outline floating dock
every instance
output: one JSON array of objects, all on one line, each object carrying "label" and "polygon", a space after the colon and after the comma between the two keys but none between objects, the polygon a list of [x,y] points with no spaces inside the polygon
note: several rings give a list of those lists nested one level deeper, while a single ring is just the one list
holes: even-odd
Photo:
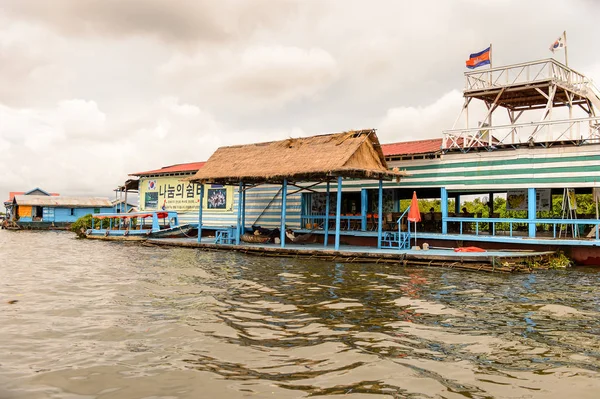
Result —
[{"label": "floating dock", "polygon": [[378,263],[395,264],[401,266],[433,266],[464,270],[496,272],[503,273],[526,272],[532,272],[536,270],[532,265],[544,265],[556,252],[548,251],[498,251],[476,252],[456,252],[451,249],[406,250],[392,249],[380,249],[362,246],[341,246],[339,250],[323,247],[323,244],[307,244],[301,245],[290,243],[283,248],[276,244],[263,244],[245,243],[241,245],[216,244],[213,238],[204,237],[199,244],[195,238],[149,239],[144,244],[163,246],[196,248],[204,250],[238,252],[250,255],[291,258],[313,259],[354,263]]}]

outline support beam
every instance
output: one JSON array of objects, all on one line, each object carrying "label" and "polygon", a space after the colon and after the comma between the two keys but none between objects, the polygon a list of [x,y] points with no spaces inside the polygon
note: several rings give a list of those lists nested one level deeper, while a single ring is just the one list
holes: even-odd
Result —
[{"label": "support beam", "polygon": [[326,186],[326,206],[325,210],[324,229],[324,247],[328,247],[329,231],[329,225],[330,203],[330,181],[327,181]]},{"label": "support beam", "polygon": [[378,248],[381,248],[382,235],[383,223],[383,183],[382,179],[379,180],[378,193],[378,239],[377,244],[378,242]]},{"label": "support beam", "polygon": [[245,184],[243,184],[242,187],[242,206],[241,223],[242,228],[241,230],[242,235],[246,232],[245,228],[246,216],[246,193]]},{"label": "support beam", "polygon": [[236,237],[235,241],[237,246],[240,244],[241,228],[241,220],[242,206],[243,186],[243,182],[239,183],[238,199],[237,220]]},{"label": "support beam", "polygon": [[204,185],[200,183],[197,184],[200,184],[199,197],[199,201],[198,222],[198,233],[197,242],[199,243],[201,242],[202,230],[202,224],[203,214],[202,216],[203,208],[203,207]]},{"label": "support beam", "polygon": [[448,215],[448,195],[447,191],[445,187],[443,187],[439,190],[441,190],[440,196],[441,200],[441,208],[442,220],[441,233],[443,234],[447,234],[447,227],[448,223],[446,219],[447,219]]},{"label": "support beam", "polygon": [[460,215],[461,209],[460,204],[461,200],[461,196],[460,195],[456,195],[455,200],[455,211],[454,209],[455,216],[456,216]]},{"label": "support beam", "polygon": [[335,240],[335,244],[334,248],[336,251],[339,250],[340,242],[341,217],[342,192],[342,177],[340,176],[337,180],[337,193],[336,216],[336,223]]},{"label": "support beam", "polygon": [[[528,188],[528,221],[535,221],[537,217],[536,214],[536,188]],[[528,232],[530,238],[535,238],[536,234],[536,224],[530,222]]]},{"label": "support beam", "polygon": [[368,193],[367,189],[362,188],[361,191],[361,228],[362,232],[367,230],[367,226],[368,204]]},{"label": "support beam", "polygon": [[281,217],[280,236],[281,244],[281,248],[285,248],[285,239],[286,235],[285,234],[286,218],[287,196],[287,187],[288,183],[286,178],[285,180],[284,178],[282,188],[282,200]]}]

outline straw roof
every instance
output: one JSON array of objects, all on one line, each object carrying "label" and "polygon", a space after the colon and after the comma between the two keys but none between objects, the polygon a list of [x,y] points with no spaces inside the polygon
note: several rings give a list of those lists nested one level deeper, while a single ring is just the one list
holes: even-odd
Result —
[{"label": "straw roof", "polygon": [[322,180],[340,176],[350,178],[375,179],[398,179],[407,173],[388,169],[375,130],[371,129],[332,134],[245,145],[221,147],[213,154],[202,168],[189,180],[208,183],[232,184],[241,182],[250,183],[280,183],[285,179],[292,181],[309,181]]}]

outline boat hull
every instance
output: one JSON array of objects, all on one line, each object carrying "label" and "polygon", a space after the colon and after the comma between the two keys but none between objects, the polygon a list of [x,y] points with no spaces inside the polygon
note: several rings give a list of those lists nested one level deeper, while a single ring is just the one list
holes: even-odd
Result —
[{"label": "boat hull", "polygon": [[187,224],[179,226],[165,229],[150,233],[150,238],[177,238],[186,237],[192,230],[196,228],[196,226],[191,224]]}]

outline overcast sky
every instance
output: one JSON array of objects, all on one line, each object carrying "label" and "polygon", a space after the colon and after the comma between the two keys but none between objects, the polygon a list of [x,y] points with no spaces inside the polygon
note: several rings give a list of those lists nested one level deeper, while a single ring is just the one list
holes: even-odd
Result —
[{"label": "overcast sky", "polygon": [[[600,0],[468,0],[440,1],[368,0],[288,0],[1,0],[0,9],[0,197],[7,198],[9,191],[24,191],[37,187],[67,195],[112,196],[111,190],[127,178],[127,174],[172,164],[206,160],[218,146],[376,127],[382,143],[441,137],[441,130],[450,128],[461,108],[467,54],[480,51],[492,43],[494,66],[553,57],[548,46],[566,29],[569,65],[600,83],[600,22]],[[554,56],[564,62],[563,51]]]}]

